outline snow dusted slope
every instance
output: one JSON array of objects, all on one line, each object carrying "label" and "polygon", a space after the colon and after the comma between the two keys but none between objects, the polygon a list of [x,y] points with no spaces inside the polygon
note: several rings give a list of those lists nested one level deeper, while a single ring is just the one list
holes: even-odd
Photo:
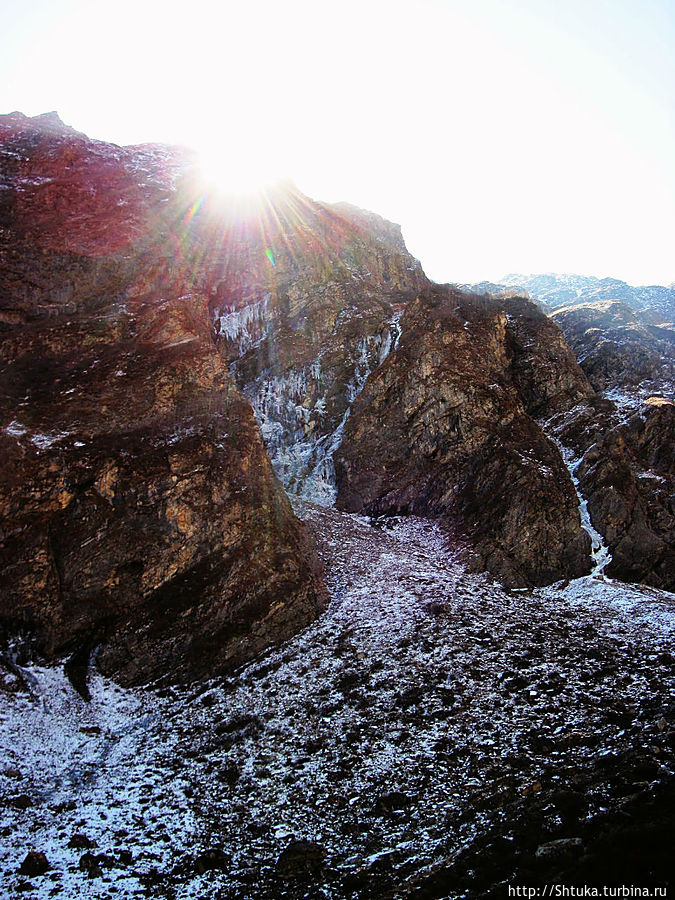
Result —
[{"label": "snow dusted slope", "polygon": [[[124,690],[93,676],[90,705],[80,699],[57,669],[23,668],[32,694],[5,692],[2,699],[0,793],[4,802],[0,864],[9,896],[53,897],[260,898],[290,897],[359,898],[478,896],[494,883],[547,876],[546,859],[554,840],[559,866],[583,873],[582,859],[602,859],[601,834],[648,820],[673,782],[673,752],[675,596],[588,578],[532,591],[506,592],[483,576],[467,575],[433,522],[412,518],[377,523],[304,503],[297,508],[318,537],[333,600],[326,613],[290,642],[227,679],[161,692]],[[44,852],[52,868],[40,877],[17,873],[30,849]],[[614,853],[612,875],[625,880],[624,861]],[[645,860],[660,844],[652,828]],[[658,861],[650,861],[652,882],[659,874]]]},{"label": "snow dusted slope", "polygon": [[634,286],[615,278],[601,278],[568,274],[545,273],[532,275],[510,274],[503,277],[498,284],[504,287],[513,289],[522,288],[528,292],[531,297],[545,304],[552,309],[584,303],[606,300],[620,300],[636,311],[649,316],[653,321],[672,322],[675,315],[675,288],[658,285]]}]

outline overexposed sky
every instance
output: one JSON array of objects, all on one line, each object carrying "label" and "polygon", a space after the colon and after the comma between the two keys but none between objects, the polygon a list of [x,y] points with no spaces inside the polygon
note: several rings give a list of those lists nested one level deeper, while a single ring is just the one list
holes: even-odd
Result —
[{"label": "overexposed sky", "polygon": [[66,123],[96,138],[122,144],[156,141],[187,144],[200,151],[211,168],[227,182],[246,184],[283,175],[318,200],[349,200],[401,223],[408,246],[434,280],[446,281],[496,280],[505,273],[555,271],[618,277],[637,284],[675,282],[675,0],[339,0],[226,0],[222,2],[157,0],[0,0],[0,112],[20,111],[32,115],[56,109]]}]

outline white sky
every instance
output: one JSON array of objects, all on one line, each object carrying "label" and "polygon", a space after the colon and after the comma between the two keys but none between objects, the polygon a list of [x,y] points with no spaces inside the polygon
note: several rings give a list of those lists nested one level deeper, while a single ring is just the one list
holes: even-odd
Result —
[{"label": "white sky", "polygon": [[157,0],[0,0],[0,112],[19,110],[31,115],[56,109],[65,122],[93,137],[122,144],[155,141],[182,143],[198,148],[230,180],[289,176],[308,194],[322,200],[348,200],[400,222],[410,250],[421,259],[427,274],[439,281],[495,280],[508,272],[572,272],[622,278],[634,284],[675,282],[675,0],[329,0],[226,0],[222,2]]}]

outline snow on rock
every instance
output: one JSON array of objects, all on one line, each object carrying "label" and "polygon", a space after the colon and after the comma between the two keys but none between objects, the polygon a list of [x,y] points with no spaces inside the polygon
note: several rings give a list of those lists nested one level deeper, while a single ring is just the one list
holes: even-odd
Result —
[{"label": "snow on rock", "polygon": [[[267,451],[275,471],[289,493],[326,506],[334,505],[337,492],[333,458],[343,438],[344,428],[354,400],[360,394],[369,375],[396,348],[400,334],[399,318],[399,312],[382,332],[359,338],[353,357],[348,363],[349,377],[342,389],[347,409],[336,419],[331,419],[328,408],[334,376],[323,367],[322,353],[309,365],[274,376],[267,375],[243,387],[243,391],[252,404]],[[230,326],[240,342],[247,332],[237,319],[237,324]],[[246,315],[258,322],[258,313],[252,311]],[[234,315],[242,315],[254,307],[247,307]]]},{"label": "snow on rock", "polygon": [[253,347],[257,346],[268,331],[270,319],[270,307],[271,293],[266,293],[262,298],[255,302],[241,308],[229,307],[219,311],[215,326],[216,334],[228,341],[235,343],[240,356]]},{"label": "snow on rock", "polygon": [[579,501],[579,509],[581,525],[591,539],[591,554],[594,564],[590,575],[602,578],[604,570],[612,560],[611,553],[603,537],[592,524],[587,499],[583,496],[579,480],[575,472],[584,459],[575,458],[573,452],[557,440],[552,438],[556,444],[567,467]]},{"label": "snow on rock", "polygon": [[[589,577],[532,591],[505,591],[483,575],[467,574],[437,523],[415,518],[370,521],[296,499],[296,508],[318,539],[332,599],[326,613],[295,638],[229,677],[164,691],[123,690],[95,675],[91,680],[91,703],[84,703],[57,668],[18,667],[31,693],[2,693],[0,795],[5,806],[0,864],[11,896],[20,896],[19,866],[30,848],[45,853],[52,869],[31,881],[31,897],[117,896],[253,898],[307,896],[307,881],[286,882],[276,862],[314,853],[308,867],[318,898],[382,897],[474,847],[480,855],[490,834],[512,842],[517,816],[534,809],[538,844],[564,837],[556,798],[573,787],[580,818],[567,831],[603,815],[623,797],[608,762],[639,756],[649,784],[638,789],[648,794],[673,775],[673,753],[663,741],[673,686],[672,642],[675,635],[675,596]],[[67,846],[80,833],[114,861],[91,878],[78,865],[83,851]],[[198,875],[195,859],[214,847],[222,867]],[[132,852],[132,862],[122,862],[122,850]]]}]

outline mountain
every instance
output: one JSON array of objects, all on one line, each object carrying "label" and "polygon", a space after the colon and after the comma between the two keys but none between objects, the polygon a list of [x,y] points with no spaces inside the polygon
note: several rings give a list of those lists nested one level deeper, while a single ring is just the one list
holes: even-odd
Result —
[{"label": "mountain", "polygon": [[244,201],[207,188],[190,151],[157,145],[124,148],[86,138],[50,114],[32,119],[16,113],[0,118],[0,556],[3,574],[0,590],[0,805],[3,815],[0,867],[10,897],[136,896],[247,899],[319,896],[342,900],[497,896],[506,884],[669,884],[674,829],[673,637],[675,622],[672,485],[675,406],[666,394],[669,332],[617,300],[567,305],[551,316],[515,288],[494,295],[431,283],[406,249],[399,226],[350,205],[318,203],[286,183]]},{"label": "mountain", "polygon": [[656,393],[675,397],[675,330],[664,325],[658,326],[647,324],[627,305],[618,301],[597,301],[556,309],[551,316],[560,327],[595,390],[599,393],[630,394],[640,393],[644,396]]},{"label": "mountain", "polygon": [[643,321],[650,324],[673,323],[675,319],[675,288],[656,285],[635,287],[618,279],[546,273],[539,275],[508,274],[498,283],[505,288],[525,290],[534,299],[542,303],[547,311],[584,303],[613,300],[622,302],[636,312]]},{"label": "mountain", "polygon": [[250,406],[238,391],[215,344],[209,303],[219,271],[215,254],[205,261],[202,248],[216,239],[207,222],[188,230],[181,226],[195,199],[181,181],[189,178],[189,162],[173,151],[153,147],[126,149],[87,140],[52,117],[31,119],[16,114],[0,119],[1,158],[0,229],[2,323],[0,508],[2,512],[2,626],[6,634],[23,633],[47,659],[69,654],[85,663],[95,650],[99,668],[126,683],[170,676],[172,680],[208,674],[242,662],[312,619],[325,603],[316,557],[269,464]]}]

